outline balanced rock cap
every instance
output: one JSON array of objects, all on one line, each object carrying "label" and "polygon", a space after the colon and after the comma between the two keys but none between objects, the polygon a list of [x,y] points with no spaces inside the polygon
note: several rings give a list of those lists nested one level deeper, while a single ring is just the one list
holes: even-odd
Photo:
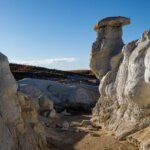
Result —
[{"label": "balanced rock cap", "polygon": [[130,24],[130,18],[119,16],[117,17],[108,17],[101,20],[95,25],[94,30],[97,31],[102,27],[107,26],[112,26],[116,27],[119,26],[117,27],[125,25]]}]

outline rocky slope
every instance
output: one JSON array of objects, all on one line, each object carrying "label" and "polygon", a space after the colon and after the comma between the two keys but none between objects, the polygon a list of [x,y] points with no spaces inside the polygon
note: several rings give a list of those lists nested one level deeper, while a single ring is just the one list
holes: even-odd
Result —
[{"label": "rocky slope", "polygon": [[7,57],[0,53],[0,106],[0,150],[40,150],[47,149],[47,145],[46,140],[45,131],[38,118],[38,115],[34,106],[31,101],[29,97],[19,92],[17,92],[17,84],[15,80],[10,71],[8,62]]},{"label": "rocky slope", "polygon": [[142,36],[138,41],[134,41],[125,45],[123,43],[121,38],[122,34],[122,25],[128,24],[131,20],[129,18],[121,17],[111,17],[102,20],[94,27],[97,33],[97,37],[96,42],[93,43],[92,49],[90,66],[93,71],[100,80],[100,84],[99,89],[101,95],[93,111],[93,117],[92,121],[96,124],[104,124],[104,126],[113,131],[119,139],[123,139],[127,138],[129,142],[131,142],[139,146],[140,150],[150,150],[150,137],[149,133],[150,129],[149,125],[150,125],[150,74],[150,31],[144,32]]},{"label": "rocky slope", "polygon": [[63,83],[83,83],[93,85],[98,85],[99,83],[99,82],[96,78],[94,74],[89,70],[75,70],[65,71],[53,69],[49,69],[41,67],[27,65],[15,64],[10,63],[10,69],[16,80],[20,80],[26,78],[42,79],[46,80],[50,80],[57,81]]}]

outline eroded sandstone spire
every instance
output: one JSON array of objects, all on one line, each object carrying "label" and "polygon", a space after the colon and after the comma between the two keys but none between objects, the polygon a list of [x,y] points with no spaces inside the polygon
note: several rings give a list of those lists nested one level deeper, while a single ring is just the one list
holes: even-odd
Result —
[{"label": "eroded sandstone spire", "polygon": [[122,57],[121,53],[120,53],[122,48],[124,45],[122,38],[122,26],[130,23],[130,19],[125,17],[110,17],[103,19],[96,24],[94,28],[97,33],[97,37],[95,42],[93,43],[90,62],[90,67],[95,74],[100,79],[110,70],[117,70],[118,68],[118,66]]}]

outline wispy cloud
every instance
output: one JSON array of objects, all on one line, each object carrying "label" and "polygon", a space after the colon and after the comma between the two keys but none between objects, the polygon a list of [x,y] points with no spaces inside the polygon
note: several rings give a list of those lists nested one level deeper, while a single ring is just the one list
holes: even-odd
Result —
[{"label": "wispy cloud", "polygon": [[66,63],[74,62],[76,59],[73,57],[69,58],[58,58],[50,59],[36,60],[18,60],[20,59],[16,60],[18,59],[14,60],[10,60],[11,63],[23,64],[30,65],[37,65],[35,66],[40,65],[38,66],[50,65],[58,63],[63,63],[61,62]]}]

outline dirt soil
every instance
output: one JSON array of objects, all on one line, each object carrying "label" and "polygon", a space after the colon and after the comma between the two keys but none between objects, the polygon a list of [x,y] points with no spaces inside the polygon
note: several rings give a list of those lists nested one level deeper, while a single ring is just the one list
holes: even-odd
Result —
[{"label": "dirt soil", "polygon": [[45,119],[46,128],[48,145],[51,150],[138,150],[138,148],[133,145],[130,144],[126,141],[118,141],[110,131],[107,131],[103,129],[100,129],[96,131],[90,131],[85,127],[75,126],[77,127],[69,127],[69,129],[65,131],[55,126],[61,124],[65,121],[66,121],[70,124],[72,122],[80,123],[83,120],[89,120],[91,116],[87,115],[82,115],[80,116],[62,116],[56,119]]}]

